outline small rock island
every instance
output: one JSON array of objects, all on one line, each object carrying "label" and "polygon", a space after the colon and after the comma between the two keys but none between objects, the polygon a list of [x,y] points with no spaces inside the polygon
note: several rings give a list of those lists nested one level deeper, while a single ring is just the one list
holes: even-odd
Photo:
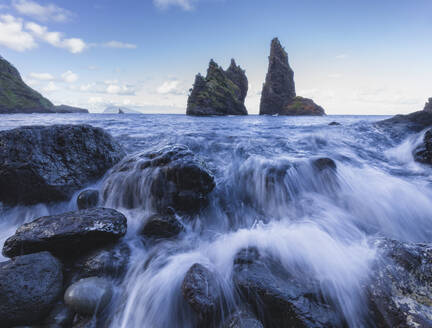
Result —
[{"label": "small rock island", "polygon": [[247,115],[248,113],[244,103],[248,89],[248,80],[244,70],[232,59],[229,67],[225,72],[212,58],[209,65],[205,79],[200,73],[196,75],[194,84],[188,99],[186,114],[196,116],[212,116],[235,115]]},{"label": "small rock island", "polygon": [[282,46],[278,38],[274,38],[271,42],[271,49],[269,59],[269,64],[265,82],[262,90],[260,108],[260,115],[311,115],[320,116],[325,115],[325,110],[311,99],[296,96],[294,77],[294,72],[290,66],[288,61],[288,57],[287,53]]}]

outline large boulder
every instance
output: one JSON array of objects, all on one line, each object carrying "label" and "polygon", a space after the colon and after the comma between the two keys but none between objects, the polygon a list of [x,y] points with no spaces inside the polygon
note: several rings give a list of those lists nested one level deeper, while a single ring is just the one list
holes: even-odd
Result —
[{"label": "large boulder", "polygon": [[89,125],[55,125],[51,126],[28,126],[0,132],[0,202],[9,205],[64,201],[70,199],[73,193],[81,189],[86,185],[101,178],[107,170],[113,166],[123,158],[125,153],[121,146],[106,132],[100,128],[96,128]]},{"label": "large boulder", "polygon": [[103,197],[107,203],[117,207],[154,209],[156,213],[165,213],[170,209],[180,212],[192,213],[204,207],[208,201],[208,196],[215,186],[214,179],[198,158],[185,146],[170,146],[154,152],[139,153],[125,159],[113,168],[110,175],[105,179],[102,189]]},{"label": "large boulder", "polygon": [[310,99],[300,97],[296,97],[294,77],[294,72],[290,66],[288,60],[288,55],[280,43],[279,38],[274,38],[271,43],[271,48],[270,53],[268,70],[261,94],[260,111],[260,115],[325,115],[324,109],[316,104]]},{"label": "large boulder", "polygon": [[186,301],[196,313],[199,319],[199,323],[203,326],[206,322],[209,326],[215,320],[220,310],[220,290],[216,279],[215,274],[201,264],[196,263],[186,273],[182,286],[182,290],[183,296]]},{"label": "large boulder", "polygon": [[239,310],[231,314],[226,321],[222,326],[222,328],[264,328],[264,327],[260,321],[249,311],[245,310]]},{"label": "large boulder", "polygon": [[287,272],[278,261],[262,256],[256,248],[248,248],[240,251],[236,256],[234,262],[234,281],[244,300],[251,305],[259,319],[263,322],[265,327],[277,327],[281,328],[300,327],[334,327],[344,325],[343,321],[332,306],[326,303],[321,295],[317,295],[318,283],[312,279],[306,279],[302,280],[298,277],[294,277]]},{"label": "large boulder", "polygon": [[369,303],[369,316],[377,328],[405,327],[432,327],[432,246],[423,244],[410,244],[392,240],[382,239],[374,241],[374,246],[379,250],[377,258],[374,264],[370,280],[365,287]]},{"label": "large boulder", "polygon": [[54,113],[53,104],[47,99],[24,83],[18,70],[10,63],[0,56],[0,114],[7,113]]},{"label": "large boulder", "polygon": [[92,208],[97,207],[97,206],[99,202],[99,190],[89,189],[83,191],[78,195],[77,200],[77,205],[79,210]]},{"label": "large boulder", "polygon": [[142,235],[147,238],[158,239],[171,238],[176,236],[185,230],[183,224],[173,215],[166,214],[162,215],[156,214],[148,218],[140,233]]},{"label": "large boulder", "polygon": [[38,324],[49,312],[61,295],[63,286],[62,267],[61,263],[47,251],[39,253],[21,256],[16,257],[8,261],[0,263],[0,321],[2,327],[8,327],[16,325],[27,325]]},{"label": "large boulder", "polygon": [[217,64],[212,59],[208,66],[207,74],[205,78],[200,74],[196,75],[195,81],[187,102],[187,115],[201,116],[222,115],[248,115],[244,102],[247,91],[248,82],[244,71],[232,61],[230,66],[226,72]]},{"label": "large boulder", "polygon": [[415,148],[413,153],[414,159],[418,162],[426,164],[432,165],[432,130],[428,130],[425,134],[423,140],[423,141],[419,146]]},{"label": "large boulder", "polygon": [[72,257],[81,253],[115,241],[125,235],[127,227],[127,221],[125,216],[113,209],[97,208],[42,217],[25,224],[18,228],[15,234],[6,240],[3,249],[3,254],[8,257],[44,251],[49,251],[60,257]]}]

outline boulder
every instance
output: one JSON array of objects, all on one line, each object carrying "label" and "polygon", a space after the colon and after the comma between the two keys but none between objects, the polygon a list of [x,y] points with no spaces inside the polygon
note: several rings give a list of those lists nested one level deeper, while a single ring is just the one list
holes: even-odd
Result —
[{"label": "boulder", "polygon": [[332,170],[334,170],[333,171],[337,169],[336,163],[330,158],[319,158],[312,161],[314,167],[319,171],[323,171],[327,169]]},{"label": "boulder", "polygon": [[414,149],[413,154],[415,161],[425,164],[427,164],[432,165],[432,130],[428,130],[425,134],[423,139],[423,143]]},{"label": "boulder", "polygon": [[113,166],[123,158],[125,153],[121,146],[104,130],[87,125],[54,125],[52,126],[27,126],[0,132],[0,201],[7,205],[31,204],[64,201],[69,200],[73,193],[81,189],[86,185],[101,178],[107,170]]},{"label": "boulder", "polygon": [[183,231],[185,230],[183,224],[172,215],[167,214],[163,215],[156,214],[147,219],[145,224],[140,233],[147,238],[162,239],[175,237]]},{"label": "boulder", "polygon": [[92,208],[97,207],[97,206],[99,202],[99,192],[96,190],[90,189],[82,192],[78,195],[77,200],[77,205],[79,210]]},{"label": "boulder", "polygon": [[76,312],[83,315],[92,315],[101,311],[110,303],[113,293],[112,284],[107,279],[96,277],[89,277],[78,281],[67,288],[64,297],[65,304]]},{"label": "boulder", "polygon": [[48,252],[39,253],[15,257],[8,261],[0,263],[0,318],[2,327],[7,327],[17,325],[30,325],[39,323],[50,311],[55,304],[59,297],[61,297],[63,280],[62,273],[62,266],[60,262]]},{"label": "boulder", "polygon": [[374,245],[379,253],[372,269],[371,279],[365,287],[369,302],[369,316],[377,328],[406,327],[432,327],[432,249],[431,245],[403,243],[398,241],[384,239],[374,241]]},{"label": "boulder", "polygon": [[242,310],[238,310],[231,315],[229,317],[223,325],[222,328],[264,328],[264,327],[260,321],[249,311]]},{"label": "boulder", "polygon": [[198,316],[200,324],[203,325],[206,323],[210,324],[216,317],[220,310],[219,306],[220,302],[220,289],[214,274],[207,268],[200,264],[196,263],[188,270],[182,284],[182,290],[183,296],[187,303],[188,303]]},{"label": "boulder", "polygon": [[42,251],[49,251],[57,256],[70,258],[81,253],[110,243],[125,235],[127,227],[127,221],[125,216],[113,209],[97,208],[65,213],[57,215],[47,216],[39,218],[18,228],[15,234],[6,240],[4,244],[3,251],[4,256],[10,257],[25,254],[34,253]]},{"label": "boulder", "polygon": [[208,196],[215,186],[214,179],[204,166],[202,161],[193,154],[187,147],[177,145],[164,148],[158,151],[153,152],[139,153],[125,159],[113,168],[103,183],[102,192],[105,201],[117,207],[134,208],[140,208],[144,207],[153,209],[155,213],[168,213],[170,208],[178,212],[193,213],[208,205]]},{"label": "boulder", "polygon": [[331,122],[327,125],[334,126],[340,126],[341,124],[341,123],[334,121]]},{"label": "boulder", "polygon": [[294,116],[299,115],[320,116],[325,115],[325,111],[322,107],[318,105],[311,99],[296,96],[295,98],[284,105],[282,111],[278,115],[287,115]]},{"label": "boulder", "polygon": [[195,116],[228,115],[247,115],[247,111],[244,102],[247,91],[248,82],[244,71],[232,61],[230,66],[226,72],[211,59],[205,79],[201,74],[196,75],[194,85],[188,98],[186,114]]},{"label": "boulder", "polygon": [[284,269],[280,263],[270,258],[263,257],[256,248],[249,248],[241,251],[236,255],[234,262],[234,281],[244,300],[250,304],[265,327],[277,327],[281,328],[300,327],[333,327],[342,326],[344,323],[332,306],[324,301],[322,295],[317,295],[318,283],[312,279],[293,277]]}]

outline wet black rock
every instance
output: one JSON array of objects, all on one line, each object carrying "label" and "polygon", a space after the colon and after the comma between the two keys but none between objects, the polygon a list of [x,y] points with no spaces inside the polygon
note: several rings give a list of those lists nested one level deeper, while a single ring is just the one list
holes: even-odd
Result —
[{"label": "wet black rock", "polygon": [[7,205],[26,204],[34,204],[44,202],[55,202],[68,200],[77,191],[81,189],[91,182],[95,181],[102,177],[106,171],[122,159],[125,153],[121,146],[104,130],[87,125],[54,125],[52,126],[28,126],[0,132],[0,201]]},{"label": "wet black rock", "polygon": [[184,231],[184,227],[182,223],[172,215],[167,214],[163,215],[156,214],[148,218],[144,226],[141,231],[141,235],[142,235],[148,238],[162,239],[175,237],[183,231]]},{"label": "wet black rock", "polygon": [[77,313],[84,315],[91,315],[103,311],[106,306],[110,303],[113,293],[112,283],[106,279],[97,277],[88,277],[80,280],[68,287],[65,293],[64,298],[65,304]]},{"label": "wet black rock", "polygon": [[43,321],[42,327],[53,328],[68,328],[72,326],[74,314],[73,310],[72,310],[65,305],[62,299],[55,304],[50,312]]},{"label": "wet black rock", "polygon": [[423,139],[423,143],[414,149],[413,155],[415,160],[418,162],[426,164],[432,165],[432,130],[428,130],[425,134]]},{"label": "wet black rock", "polygon": [[200,324],[208,323],[212,322],[220,311],[219,304],[220,306],[220,290],[216,279],[214,273],[202,265],[197,263],[196,262],[188,271],[185,276],[182,286],[182,290],[183,296],[186,301],[197,314],[199,319]]},{"label": "wet black rock", "polygon": [[423,110],[427,112],[431,112],[432,114],[432,97],[430,98],[429,98],[425,105],[424,109]]},{"label": "wet black rock", "polygon": [[222,328],[265,328],[262,324],[255,316],[252,312],[243,310],[239,310],[235,312],[226,320],[227,321],[223,324]]},{"label": "wet black rock", "polygon": [[265,82],[262,90],[260,106],[260,115],[319,115],[317,116],[325,115],[324,109],[316,104],[310,99],[296,96],[294,77],[294,72],[290,66],[288,61],[288,57],[287,53],[279,42],[278,38],[274,38],[271,43],[271,47],[269,59],[269,64]]},{"label": "wet black rock", "polygon": [[244,102],[247,93],[248,85],[247,78],[244,71],[232,60],[230,67],[225,71],[211,59],[205,79],[201,74],[196,75],[194,84],[188,99],[186,114],[195,116],[230,115],[247,115],[247,111]]},{"label": "wet black rock", "polygon": [[126,272],[130,257],[131,251],[129,247],[126,243],[118,243],[98,249],[90,251],[90,252],[76,260],[73,265],[72,271],[73,277],[73,281],[80,279],[94,276],[99,277],[110,277],[115,278],[123,276]]},{"label": "wet black rock", "polygon": [[99,202],[99,192],[96,190],[90,189],[82,192],[78,195],[77,199],[77,203],[78,209],[82,210],[83,209],[87,209],[97,207],[97,206]]},{"label": "wet black rock", "polygon": [[30,325],[39,323],[50,311],[61,295],[63,286],[62,267],[61,263],[47,251],[35,254],[20,256],[14,258],[8,261],[0,263],[0,316],[2,328],[17,325]]},{"label": "wet black rock", "polygon": [[423,110],[424,111],[419,111],[405,115],[397,115],[389,119],[377,122],[376,126],[394,129],[401,132],[397,133],[400,134],[406,130],[417,132],[419,132],[424,129],[428,127],[432,126],[432,112],[427,111]]},{"label": "wet black rock", "polygon": [[334,121],[332,122],[331,122],[327,125],[334,126],[340,126],[341,124],[341,123]]},{"label": "wet black rock", "polygon": [[206,206],[208,202],[208,196],[215,186],[214,179],[205,167],[204,162],[199,159],[186,146],[170,146],[154,152],[139,153],[125,159],[113,168],[110,175],[105,179],[102,190],[103,196],[105,200],[118,206],[129,208],[151,207],[158,213],[165,213],[170,209],[180,212],[192,213]]},{"label": "wet black rock", "polygon": [[375,241],[375,246],[379,251],[376,262],[374,263],[370,281],[365,286],[369,301],[369,316],[374,325],[379,328],[406,327],[432,327],[432,245],[403,243],[398,241],[383,239]]},{"label": "wet black rock", "polygon": [[252,306],[257,316],[263,323],[265,327],[287,328],[294,327],[334,327],[343,325],[342,320],[334,309],[324,301],[322,296],[316,294],[318,284],[313,279],[304,277],[304,280],[300,281],[301,278],[292,276],[284,269],[280,263],[270,258],[261,256],[258,250],[250,247],[239,252],[234,261],[234,281],[243,298]]},{"label": "wet black rock", "polygon": [[336,170],[337,167],[335,161],[330,158],[320,158],[313,160],[313,162],[312,162],[314,166],[318,171],[322,171],[328,169],[332,170]]},{"label": "wet black rock", "polygon": [[127,221],[125,216],[113,209],[97,208],[65,213],[57,215],[41,217],[18,228],[15,234],[6,240],[3,249],[3,254],[9,257],[43,251],[49,251],[60,257],[72,257],[81,253],[110,243],[125,235],[127,227]]}]

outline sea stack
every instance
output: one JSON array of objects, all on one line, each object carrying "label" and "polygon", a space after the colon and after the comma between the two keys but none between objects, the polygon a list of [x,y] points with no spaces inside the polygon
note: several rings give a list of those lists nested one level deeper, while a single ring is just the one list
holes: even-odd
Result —
[{"label": "sea stack", "polygon": [[248,81],[244,70],[234,62],[232,58],[230,67],[225,71],[215,62],[211,60],[208,67],[207,74],[205,78],[200,74],[196,75],[194,84],[188,99],[186,115],[198,116],[210,116],[214,115],[218,116],[229,115],[246,115],[248,114],[244,103],[248,89]]},{"label": "sea stack", "polygon": [[427,112],[432,113],[432,97],[428,99],[428,103],[427,101],[423,110]]},{"label": "sea stack", "polygon": [[294,72],[290,66],[288,61],[288,57],[287,53],[279,42],[278,38],[274,38],[271,42],[271,47],[268,70],[262,92],[260,107],[260,115],[325,115],[324,109],[316,104],[310,99],[296,96],[294,77]]}]

